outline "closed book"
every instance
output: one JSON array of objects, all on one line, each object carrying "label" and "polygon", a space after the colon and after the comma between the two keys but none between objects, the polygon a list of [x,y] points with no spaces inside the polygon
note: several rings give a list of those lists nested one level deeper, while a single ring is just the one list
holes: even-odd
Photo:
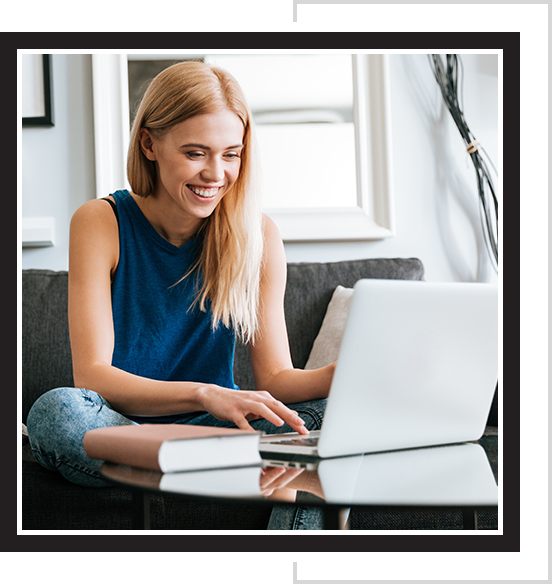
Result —
[{"label": "closed book", "polygon": [[262,463],[259,451],[260,432],[236,429],[174,424],[142,424],[100,428],[85,432],[83,443],[86,454],[91,458],[167,473],[172,472],[254,465]]}]

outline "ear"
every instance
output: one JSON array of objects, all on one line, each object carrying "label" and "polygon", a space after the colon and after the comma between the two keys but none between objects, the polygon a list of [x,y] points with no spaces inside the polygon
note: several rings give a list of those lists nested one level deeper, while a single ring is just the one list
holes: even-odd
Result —
[{"label": "ear", "polygon": [[143,153],[149,160],[154,161],[156,160],[156,157],[154,149],[154,141],[153,137],[150,132],[147,128],[141,128],[139,134],[139,140],[141,149]]}]

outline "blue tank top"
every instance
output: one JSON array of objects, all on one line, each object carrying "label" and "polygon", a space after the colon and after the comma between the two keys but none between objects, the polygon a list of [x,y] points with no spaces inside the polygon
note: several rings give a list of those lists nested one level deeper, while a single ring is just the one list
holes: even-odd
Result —
[{"label": "blue tank top", "polygon": [[[201,283],[197,272],[177,284],[196,260],[201,249],[201,237],[196,237],[181,247],[174,246],[162,237],[148,221],[128,191],[122,190],[114,193],[119,225],[119,260],[112,284],[112,304],[115,340],[112,365],[130,373],[156,380],[210,383],[237,390],[233,377],[234,352],[236,333],[221,323],[213,331],[211,311],[201,312],[198,306],[191,307]],[[154,419],[159,422],[183,416],[179,415]]]}]

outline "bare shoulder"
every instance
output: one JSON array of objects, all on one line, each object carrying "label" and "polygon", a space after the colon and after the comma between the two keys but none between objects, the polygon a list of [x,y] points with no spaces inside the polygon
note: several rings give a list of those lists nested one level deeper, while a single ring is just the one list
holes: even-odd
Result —
[{"label": "bare shoulder", "polygon": [[70,228],[72,235],[89,238],[93,240],[101,239],[102,241],[118,242],[118,228],[117,219],[113,209],[107,201],[100,199],[95,199],[86,202],[79,207],[72,216]]},{"label": "bare shoulder", "polygon": [[[103,223],[112,218],[115,219],[115,216],[110,204],[106,200],[98,199],[94,199],[88,201],[80,206],[74,213],[71,221],[80,223],[92,221]],[[109,197],[113,202],[114,202],[113,198]]]},{"label": "bare shoulder", "polygon": [[70,265],[76,266],[75,258],[80,262],[84,259],[90,260],[94,256],[102,257],[108,262],[110,269],[114,269],[118,261],[118,227],[116,217],[111,206],[106,200],[95,199],[86,202],[79,207],[72,216],[70,228]]},{"label": "bare shoulder", "polygon": [[278,228],[274,220],[264,213],[262,213],[262,218],[263,230],[268,230],[275,231],[279,232]]},{"label": "bare shoulder", "polygon": [[283,245],[282,238],[278,227],[272,218],[267,215],[263,213],[262,218],[263,238],[264,236],[265,245]]},{"label": "bare shoulder", "polygon": [[282,239],[279,229],[274,220],[263,213],[264,260],[263,265],[263,274],[270,279],[277,277],[281,277],[286,272],[286,262],[284,245]]}]

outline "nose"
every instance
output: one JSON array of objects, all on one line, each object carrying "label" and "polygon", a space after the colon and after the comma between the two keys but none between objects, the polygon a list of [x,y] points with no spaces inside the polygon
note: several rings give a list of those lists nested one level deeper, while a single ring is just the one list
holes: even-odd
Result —
[{"label": "nose", "polygon": [[207,182],[219,182],[223,180],[225,175],[222,161],[217,158],[219,157],[210,157],[206,162],[205,166],[201,172],[201,178]]}]

